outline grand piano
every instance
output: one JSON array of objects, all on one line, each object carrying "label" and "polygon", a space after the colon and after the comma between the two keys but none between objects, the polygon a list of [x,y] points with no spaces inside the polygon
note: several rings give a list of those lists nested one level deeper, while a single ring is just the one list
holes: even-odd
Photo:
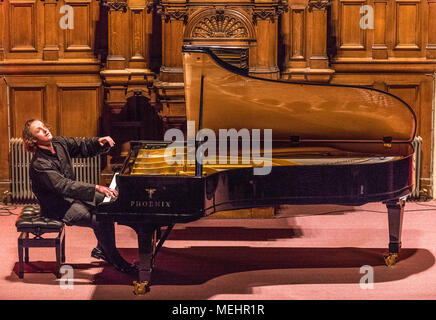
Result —
[{"label": "grand piano", "polygon": [[[119,193],[116,199],[106,199],[96,210],[98,220],[109,220],[132,227],[138,235],[138,280],[134,282],[134,292],[141,295],[149,290],[155,256],[176,223],[187,223],[220,211],[294,204],[333,204],[358,206],[371,202],[384,202],[387,207],[389,232],[388,254],[383,258],[388,266],[396,263],[401,246],[401,233],[405,199],[414,189],[414,162],[412,142],[416,131],[416,117],[410,106],[399,98],[389,93],[367,87],[272,80],[249,76],[246,71],[227,63],[214,54],[213,47],[183,46],[184,76],[188,137],[180,141],[130,141],[130,151],[120,171],[113,176],[112,185]],[[241,148],[229,156],[229,148],[218,149],[222,153],[208,154],[208,162],[196,152],[206,143],[219,145],[220,129],[252,132],[257,129],[270,129],[269,134],[252,136],[252,145],[259,145],[257,157]],[[197,133],[203,131],[217,136],[217,141],[207,140]],[[256,174],[255,169],[270,167],[266,174]],[[172,161],[175,152],[183,161]],[[197,155],[193,161],[189,154]],[[270,157],[259,158],[262,154]]]}]

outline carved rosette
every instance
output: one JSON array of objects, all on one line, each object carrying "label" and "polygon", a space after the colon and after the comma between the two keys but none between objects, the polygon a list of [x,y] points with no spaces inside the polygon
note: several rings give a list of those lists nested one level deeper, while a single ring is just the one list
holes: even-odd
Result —
[{"label": "carved rosette", "polygon": [[206,40],[212,40],[216,39],[220,40],[224,39],[241,40],[251,40],[255,38],[253,29],[248,15],[244,14],[237,10],[228,8],[221,8],[219,9],[211,9],[201,10],[194,13],[186,28],[184,39],[189,40],[199,39]]},{"label": "carved rosette", "polygon": [[192,34],[192,38],[248,38],[248,30],[241,21],[234,17],[229,16],[222,13],[218,13],[217,15],[213,16],[206,17],[201,21],[199,21],[193,30]]},{"label": "carved rosette", "polygon": [[308,3],[308,11],[311,12],[314,8],[319,10],[323,10],[327,8],[327,7],[331,5],[331,0],[309,0]]}]

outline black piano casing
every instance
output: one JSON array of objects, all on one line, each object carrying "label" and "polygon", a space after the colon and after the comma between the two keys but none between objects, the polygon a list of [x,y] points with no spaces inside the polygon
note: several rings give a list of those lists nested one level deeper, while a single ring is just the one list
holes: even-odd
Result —
[{"label": "black piano casing", "polygon": [[267,175],[253,175],[253,170],[245,168],[224,171],[206,177],[205,200],[205,215],[218,211],[286,204],[325,204],[360,205],[370,202],[386,201],[403,197],[412,192],[414,185],[414,170],[413,155],[396,160],[369,164],[324,165],[280,166],[272,167],[271,173]]},{"label": "black piano casing", "polygon": [[99,206],[99,214],[113,216],[118,219],[148,221],[153,223],[166,224],[177,222],[187,222],[200,218],[204,213],[204,183],[203,179],[195,177],[177,176],[162,176],[130,175],[120,174],[116,177],[119,194],[117,200],[113,203],[108,203]]}]

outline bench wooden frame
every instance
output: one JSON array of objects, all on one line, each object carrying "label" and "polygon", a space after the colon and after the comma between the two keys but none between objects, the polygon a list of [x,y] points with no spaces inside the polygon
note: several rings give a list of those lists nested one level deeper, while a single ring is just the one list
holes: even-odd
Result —
[{"label": "bench wooden frame", "polygon": [[[60,229],[55,230],[48,228],[35,227],[21,228],[21,232],[18,238],[19,275],[19,278],[23,278],[24,274],[24,266],[23,261],[27,264],[29,263],[29,248],[34,247],[55,247],[56,251],[56,277],[60,279],[60,271],[61,263],[65,263],[65,229],[63,225]],[[57,236],[53,238],[43,238],[42,236],[47,233],[54,233],[57,232]]]}]

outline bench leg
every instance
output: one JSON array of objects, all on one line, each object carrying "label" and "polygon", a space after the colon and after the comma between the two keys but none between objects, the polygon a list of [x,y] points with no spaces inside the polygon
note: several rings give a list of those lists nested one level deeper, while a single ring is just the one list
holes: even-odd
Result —
[{"label": "bench leg", "polygon": [[23,257],[23,248],[21,239],[19,237],[18,242],[18,250],[19,266],[19,270],[18,275],[20,279],[22,279],[24,274]]},{"label": "bench leg", "polygon": [[56,247],[55,245],[56,251],[56,277],[59,278],[60,278],[61,274],[60,276],[61,259],[61,247],[60,242],[58,239],[56,242]]},{"label": "bench leg", "polygon": [[65,253],[65,237],[63,236],[61,240],[61,249],[62,247],[61,256],[61,262],[64,263],[65,263],[66,258]]},{"label": "bench leg", "polygon": [[[25,249],[24,260],[27,265],[29,262],[29,249],[30,248],[26,247],[25,247],[24,251]],[[26,233],[26,240],[30,239],[29,238],[29,233]]]}]

